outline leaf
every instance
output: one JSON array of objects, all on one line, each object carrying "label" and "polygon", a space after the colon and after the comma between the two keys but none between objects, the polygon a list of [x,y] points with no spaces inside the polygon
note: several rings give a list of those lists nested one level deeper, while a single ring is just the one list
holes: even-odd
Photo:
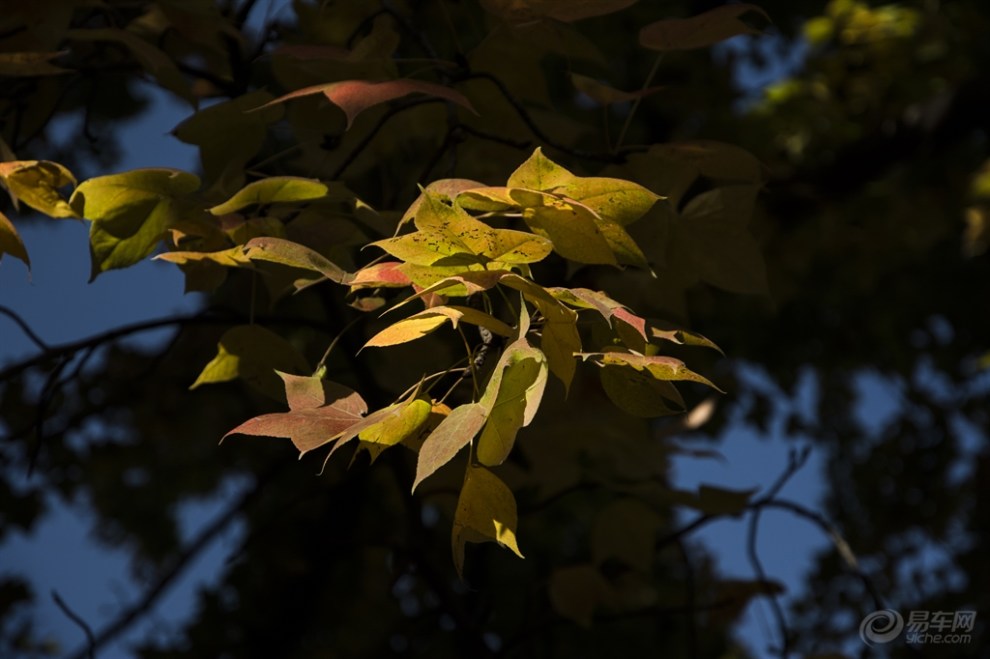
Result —
[{"label": "leaf", "polygon": [[455,566],[459,576],[463,579],[464,547],[467,542],[476,543],[494,541],[523,558],[516,541],[517,509],[513,494],[505,484],[486,468],[469,466],[458,501],[453,523],[452,536],[452,548]]},{"label": "leaf", "polygon": [[617,261],[609,244],[598,225],[599,221],[591,210],[580,204],[570,203],[554,195],[526,190],[513,189],[511,193],[513,199],[524,207],[523,218],[533,232],[546,237],[552,242],[554,251],[565,258],[582,263],[616,265]]},{"label": "leaf", "polygon": [[182,142],[198,146],[205,179],[212,181],[219,181],[224,191],[236,189],[243,183],[245,167],[261,148],[267,136],[268,125],[280,118],[284,111],[281,106],[270,108],[260,112],[246,112],[272,99],[272,95],[265,91],[255,91],[228,101],[221,102],[201,110],[181,123],[172,132]]},{"label": "leaf", "polygon": [[199,178],[192,174],[172,169],[139,169],[128,172],[89,179],[78,186],[68,202],[76,214],[91,221],[90,237],[93,266],[91,280],[101,273],[111,269],[128,267],[150,255],[166,230],[181,217],[180,200],[196,191],[200,185]]},{"label": "leaf", "polygon": [[77,214],[58,192],[59,188],[76,184],[76,179],[68,169],[57,163],[49,161],[13,161],[0,163],[0,179],[15,203],[22,201],[39,212],[55,218],[75,218]]},{"label": "leaf", "polygon": [[392,261],[386,261],[367,266],[356,271],[348,283],[352,292],[360,289],[386,287],[404,287],[412,284],[411,279],[402,271],[402,262]]},{"label": "leaf", "polygon": [[413,492],[420,483],[453,458],[464,446],[468,445],[484,424],[487,418],[487,410],[476,402],[456,407],[425,440],[420,450],[417,465],[417,471],[412,488]]},{"label": "leaf", "polygon": [[240,325],[227,330],[219,341],[217,354],[203,369],[189,389],[195,389],[204,384],[225,382],[240,378],[263,393],[278,400],[283,398],[284,386],[276,371],[290,371],[305,372],[310,366],[295,348],[279,335],[259,325]]},{"label": "leaf", "polygon": [[351,275],[315,251],[303,245],[289,240],[270,237],[260,237],[249,240],[243,247],[244,256],[253,261],[262,261],[271,262],[319,273],[328,279],[337,283],[347,284],[350,280]]},{"label": "leaf", "polygon": [[482,0],[481,4],[486,10],[510,23],[527,23],[542,18],[550,18],[567,23],[616,12],[633,4],[638,0]]},{"label": "leaf", "polygon": [[687,203],[676,226],[676,237],[680,248],[688,251],[700,277],[705,281],[730,292],[764,294],[769,291],[765,266],[759,245],[747,228],[757,189],[754,185],[735,185],[720,187],[700,194]]},{"label": "leaf", "polygon": [[479,403],[488,409],[488,419],[478,438],[476,456],[480,463],[489,466],[499,465],[509,456],[519,429],[530,424],[536,413],[543,395],[547,379],[547,361],[545,355],[537,349],[530,347],[523,338],[507,347],[493,373]]},{"label": "leaf", "polygon": [[650,147],[649,153],[651,157],[676,161],[682,167],[686,165],[695,171],[693,177],[699,175],[716,180],[749,183],[760,183],[764,176],[764,167],[758,159],[746,150],[734,145],[708,140],[696,140],[654,145]]},{"label": "leaf", "polygon": [[405,400],[381,409],[359,420],[332,438],[336,443],[330,453],[331,455],[356,437],[365,442],[380,444],[382,449],[400,442],[415,432],[429,417],[431,406],[427,401],[417,398],[418,391]]},{"label": "leaf", "polygon": [[547,290],[531,281],[514,274],[509,274],[501,277],[500,282],[523,293],[526,299],[537,307],[544,319],[540,348],[547,358],[550,371],[560,379],[567,391],[576,371],[575,355],[581,352],[582,343],[576,326],[577,320],[577,313],[554,298]]},{"label": "leaf", "polygon": [[610,400],[620,409],[634,416],[645,418],[652,418],[681,413],[685,408],[683,399],[675,386],[668,381],[658,380],[650,374],[631,367],[614,366],[600,369],[599,374],[604,391]]},{"label": "leaf", "polygon": [[11,221],[2,213],[0,213],[0,261],[4,254],[9,254],[25,263],[30,271],[30,262],[28,254],[22,240]]},{"label": "leaf", "polygon": [[364,347],[379,347],[395,345],[418,339],[430,333],[449,320],[455,329],[460,321],[483,327],[501,336],[513,336],[512,328],[490,315],[479,310],[461,306],[436,306],[399,321],[381,331],[366,343]]},{"label": "leaf", "polygon": [[241,424],[224,435],[224,439],[233,434],[289,438],[302,455],[328,443],[362,419],[361,415],[355,412],[353,405],[349,402],[339,404],[335,403],[317,408],[296,410],[288,412],[266,414],[255,417]]},{"label": "leaf", "polygon": [[569,567],[555,569],[550,577],[549,588],[549,597],[554,610],[560,615],[585,627],[590,627],[595,611],[600,608],[612,606],[615,599],[615,591],[597,568],[591,565],[577,565]]},{"label": "leaf", "polygon": [[713,515],[728,515],[737,516],[745,512],[751,498],[758,488],[743,490],[734,490],[701,484],[699,488],[697,504],[693,507],[706,514]]},{"label": "leaf", "polygon": [[521,188],[530,190],[547,192],[564,185],[576,178],[573,174],[548,158],[544,155],[541,148],[537,147],[532,155],[515,170],[508,179],[507,186],[511,188]]},{"label": "leaf", "polygon": [[739,18],[744,15],[753,12],[761,15],[769,21],[769,16],[758,6],[751,4],[727,4],[689,18],[661,20],[643,27],[639,33],[639,44],[649,49],[661,51],[686,50],[706,47],[738,35],[751,34],[759,34],[760,31],[749,26]]},{"label": "leaf", "polygon": [[403,215],[399,223],[400,227],[414,219],[419,209],[425,198],[427,192],[435,194],[452,200],[458,197],[460,192],[476,188],[483,188],[484,184],[468,179],[441,179],[430,183],[409,207]]},{"label": "leaf", "polygon": [[57,52],[14,52],[0,53],[0,76],[10,76],[27,77],[53,75],[57,75],[71,72],[72,71],[49,63],[53,60],[64,55],[69,51],[59,51]]},{"label": "leaf", "polygon": [[225,202],[209,209],[210,213],[217,216],[233,213],[252,205],[265,205],[273,203],[288,203],[306,201],[322,198],[326,195],[329,189],[327,185],[316,180],[298,177],[286,176],[266,178],[250,183]]},{"label": "leaf", "polygon": [[583,353],[579,356],[586,360],[591,358],[605,367],[614,366],[629,366],[637,370],[646,372],[656,379],[667,381],[689,381],[701,383],[720,391],[715,385],[705,378],[687,368],[683,361],[668,356],[648,356],[627,352],[612,351],[599,353]]},{"label": "leaf", "polygon": [[530,233],[505,229],[495,229],[472,217],[460,207],[447,205],[439,195],[424,190],[422,203],[415,216],[416,232],[372,243],[405,262],[426,266],[462,266],[493,261],[504,263],[531,263],[544,259],[553,247],[548,239]]},{"label": "leaf", "polygon": [[650,572],[654,560],[657,535],[664,524],[657,513],[640,500],[631,498],[623,498],[616,500],[597,512],[591,534],[591,548],[595,563],[600,566],[609,559],[617,559],[635,569],[645,573]]},{"label": "leaf", "polygon": [[570,79],[575,88],[600,105],[609,105],[628,102],[652,95],[664,89],[664,87],[656,86],[629,92],[619,90],[592,78],[580,74],[570,73]]},{"label": "leaf", "polygon": [[626,226],[645,215],[661,197],[648,189],[634,182],[620,179],[603,177],[579,177],[555,189],[554,193],[581,203],[604,220]]},{"label": "leaf", "polygon": [[367,411],[367,407],[361,396],[346,386],[333,382],[325,380],[317,376],[299,376],[281,372],[276,373],[284,382],[285,398],[291,411],[307,409],[314,409],[331,404],[341,409],[347,409],[356,414],[363,414]]},{"label": "leaf", "polygon": [[201,263],[206,261],[227,267],[243,267],[250,264],[250,260],[244,254],[244,246],[236,246],[231,248],[214,252],[180,251],[166,252],[155,256],[153,260],[160,260],[174,263],[181,266],[193,263]]},{"label": "leaf", "polygon": [[485,187],[480,185],[463,191],[456,195],[456,204],[464,209],[485,212],[500,212],[516,208],[520,204],[511,197],[512,188],[504,187]]},{"label": "leaf", "polygon": [[178,67],[165,52],[136,34],[127,30],[115,28],[97,28],[93,29],[71,29],[66,32],[66,38],[83,41],[110,41],[125,45],[143,69],[156,78],[160,86],[174,93],[191,104],[195,104],[196,98]]},{"label": "leaf", "polygon": [[724,353],[721,348],[709,339],[698,333],[692,331],[656,321],[652,321],[649,330],[651,338],[657,338],[680,345],[685,345],[710,348],[719,352],[724,356]]},{"label": "leaf", "polygon": [[419,80],[407,79],[400,79],[382,82],[373,82],[361,80],[352,80],[322,84],[303,88],[277,98],[259,107],[261,109],[293,99],[316,94],[322,94],[331,102],[343,111],[347,119],[346,128],[350,128],[355,118],[362,112],[374,106],[415,93],[438,97],[459,105],[477,114],[470,102],[464,95],[454,89],[437,84]]}]

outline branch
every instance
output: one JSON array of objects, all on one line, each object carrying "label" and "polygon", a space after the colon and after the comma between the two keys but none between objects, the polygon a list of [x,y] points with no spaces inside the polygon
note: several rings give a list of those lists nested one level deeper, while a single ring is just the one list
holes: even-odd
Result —
[{"label": "branch", "polygon": [[82,648],[69,655],[69,659],[86,659],[93,656],[97,649],[108,644],[135,624],[148,612],[165,593],[172,584],[209,545],[222,532],[258,497],[263,488],[283,465],[279,464],[260,477],[257,483],[201,530],[197,536],[178,555],[172,564],[146,592],[143,596],[91,639],[88,647]]},{"label": "branch", "polygon": [[83,630],[88,642],[88,659],[95,659],[96,642],[94,634],[89,624],[80,616],[73,611],[71,609],[60,596],[57,591],[52,590],[51,594],[54,601],[58,607],[69,619]]},{"label": "branch", "polygon": [[0,313],[10,318],[34,344],[38,346],[41,350],[46,351],[50,350],[50,346],[40,338],[23,318],[13,310],[0,304]]}]

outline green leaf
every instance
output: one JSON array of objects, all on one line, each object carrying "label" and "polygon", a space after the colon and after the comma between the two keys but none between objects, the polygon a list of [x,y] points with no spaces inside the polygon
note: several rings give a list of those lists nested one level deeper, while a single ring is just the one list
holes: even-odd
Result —
[{"label": "green leaf", "polygon": [[400,227],[414,219],[425,198],[427,192],[452,200],[458,197],[463,191],[478,188],[483,188],[485,184],[467,179],[441,179],[431,182],[409,207],[403,215],[399,223]]},{"label": "green leaf", "polygon": [[500,278],[500,283],[521,292],[527,301],[535,305],[544,318],[540,348],[547,358],[550,371],[560,379],[567,391],[576,371],[575,356],[581,351],[582,345],[576,325],[578,316],[576,312],[563,305],[546,289],[529,280],[514,274],[509,274]]},{"label": "green leaf", "polygon": [[272,398],[283,399],[285,386],[276,371],[291,371],[304,372],[309,369],[308,363],[291,344],[274,332],[258,325],[242,325],[227,330],[220,339],[217,354],[204,368],[190,388],[194,389],[205,384],[225,382],[240,378]]},{"label": "green leaf", "polygon": [[644,216],[661,197],[648,189],[634,182],[620,179],[601,177],[580,177],[555,189],[554,193],[578,202],[590,209],[602,219],[625,226]]},{"label": "green leaf", "polygon": [[513,336],[512,328],[501,321],[486,313],[476,309],[460,306],[435,306],[399,321],[382,330],[366,343],[364,347],[379,347],[395,345],[418,339],[430,333],[448,321],[456,328],[459,322],[465,322],[482,327],[502,336]]},{"label": "green leaf", "polygon": [[258,109],[269,107],[293,99],[316,94],[321,94],[343,111],[347,119],[346,128],[350,128],[355,118],[364,111],[374,106],[412,94],[421,94],[438,97],[454,103],[476,113],[469,100],[462,94],[452,88],[420,80],[406,79],[399,79],[382,82],[373,82],[362,80],[351,80],[315,85],[291,92],[263,105]]},{"label": "green leaf", "polygon": [[236,246],[231,248],[214,252],[180,251],[166,252],[155,256],[154,259],[174,263],[181,266],[193,263],[199,263],[207,261],[227,267],[243,267],[251,264],[251,260],[246,257],[242,246]]},{"label": "green leaf", "polygon": [[487,409],[476,402],[456,407],[425,440],[420,450],[417,465],[417,471],[412,489],[415,490],[420,483],[453,458],[464,446],[468,445],[484,424],[487,418]]},{"label": "green leaf", "polygon": [[11,221],[2,213],[0,213],[0,261],[4,254],[9,254],[25,263],[30,271],[30,262],[28,254],[22,240]]},{"label": "green leaf", "polygon": [[68,185],[75,186],[76,180],[72,173],[62,165],[49,161],[13,161],[0,163],[0,180],[10,195],[16,206],[17,202],[21,201],[38,211],[54,218],[73,218],[78,216],[57,190]]},{"label": "green leaf", "polygon": [[469,466],[458,501],[453,523],[452,536],[452,549],[456,571],[463,578],[464,548],[466,543],[495,542],[523,558],[517,544],[516,534],[517,522],[517,508],[513,494],[505,484],[486,468]]},{"label": "green leaf", "polygon": [[759,30],[751,27],[742,21],[739,17],[751,12],[759,14],[769,21],[769,16],[758,6],[750,4],[727,4],[686,19],[666,19],[647,25],[640,30],[638,43],[647,48],[660,51],[687,50],[706,47],[738,35],[749,34],[760,34]]},{"label": "green leaf", "polygon": [[489,466],[499,465],[507,458],[514,444],[518,431],[532,421],[540,404],[547,380],[547,360],[542,352],[529,346],[523,338],[507,347],[495,368],[479,403],[488,409],[488,419],[478,438],[476,456],[480,463]]},{"label": "green leaf", "polygon": [[69,201],[75,214],[91,221],[90,236],[93,267],[91,279],[106,270],[128,267],[150,255],[167,229],[180,218],[183,210],[180,202],[199,189],[200,179],[192,174],[172,169],[141,169],[128,172],[89,179],[78,186]]},{"label": "green leaf", "polygon": [[233,213],[251,205],[262,205],[274,203],[289,203],[315,200],[323,197],[328,193],[329,189],[327,185],[316,180],[289,176],[281,176],[262,179],[249,184],[242,189],[225,202],[209,209],[210,213],[217,216]]},{"label": "green leaf", "polygon": [[531,156],[514,171],[508,179],[507,186],[511,188],[520,188],[537,191],[551,191],[555,188],[565,185],[575,179],[575,175],[543,155],[542,149],[538,147]]},{"label": "green leaf", "polygon": [[609,243],[599,227],[599,220],[589,208],[580,204],[568,202],[554,195],[526,190],[513,189],[510,196],[523,207],[523,218],[533,232],[546,237],[552,242],[554,251],[565,258],[582,263],[617,265],[616,258]]}]

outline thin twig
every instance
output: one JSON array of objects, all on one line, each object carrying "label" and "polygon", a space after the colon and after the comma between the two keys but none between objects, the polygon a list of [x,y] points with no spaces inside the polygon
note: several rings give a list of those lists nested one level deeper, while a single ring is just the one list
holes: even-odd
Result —
[{"label": "thin twig", "polygon": [[87,649],[88,653],[87,655],[88,659],[95,659],[96,641],[93,631],[89,624],[80,616],[73,611],[55,590],[51,590],[51,595],[55,603],[62,612],[74,623],[82,629],[87,639],[88,646]]},{"label": "thin twig", "polygon": [[[634,116],[643,99],[643,94],[641,93],[634,101],[632,106],[625,119],[612,152],[617,153],[621,148],[627,132]],[[641,88],[641,92],[644,92],[649,88],[658,70],[663,57],[664,53],[659,53]]]},{"label": "thin twig", "polygon": [[6,306],[0,305],[0,313],[10,318],[32,342],[42,350],[46,351],[50,350],[50,346],[37,335],[26,321],[18,314],[14,311]]}]

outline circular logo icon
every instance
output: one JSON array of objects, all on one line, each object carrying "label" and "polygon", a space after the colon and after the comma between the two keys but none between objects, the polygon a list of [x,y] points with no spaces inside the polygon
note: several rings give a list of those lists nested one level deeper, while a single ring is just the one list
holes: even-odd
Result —
[{"label": "circular logo icon", "polygon": [[901,615],[893,610],[886,609],[877,611],[868,615],[862,620],[859,630],[860,636],[864,643],[871,647],[875,644],[885,644],[891,642],[900,634],[904,627],[904,621]]}]

